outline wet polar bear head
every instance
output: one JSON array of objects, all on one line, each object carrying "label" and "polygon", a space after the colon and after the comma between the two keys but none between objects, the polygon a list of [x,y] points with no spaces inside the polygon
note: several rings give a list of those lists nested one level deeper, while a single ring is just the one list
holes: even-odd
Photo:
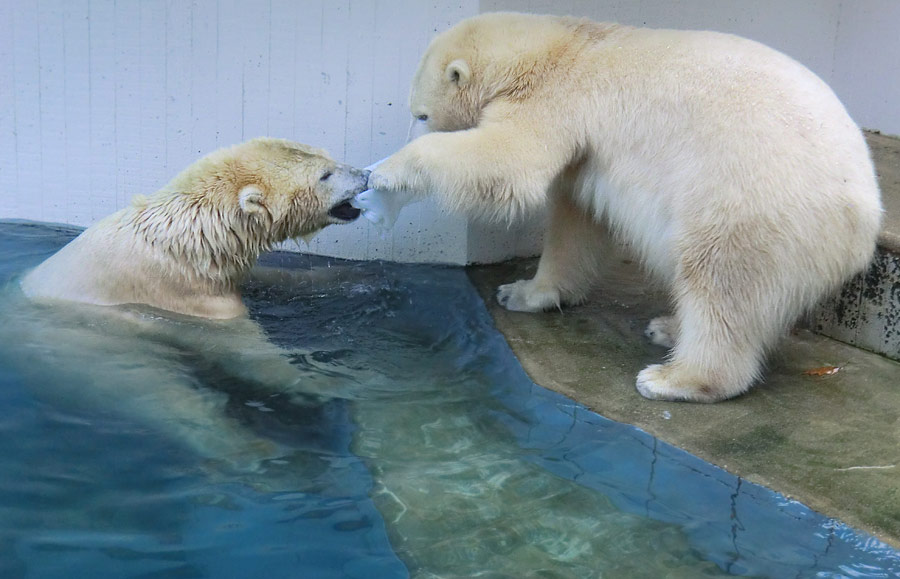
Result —
[{"label": "wet polar bear head", "polygon": [[[214,152],[188,167],[161,191],[149,198],[135,198],[132,204],[141,211],[135,220],[155,223],[154,216],[161,213],[173,224],[172,216],[187,208],[187,217],[178,224],[187,228],[206,225],[211,234],[229,227],[231,235],[221,236],[221,243],[208,242],[211,247],[230,243],[258,245],[258,252],[286,239],[310,235],[331,224],[353,221],[359,214],[348,202],[364,185],[365,173],[349,166],[336,163],[322,150],[282,139],[258,138],[239,145]],[[169,235],[189,232],[169,231]]]},{"label": "wet polar bear head", "polygon": [[334,162],[324,151],[282,139],[260,138],[214,152],[186,168],[161,190],[149,196],[136,196],[130,205],[94,225],[23,278],[22,288],[31,299],[65,300],[102,305],[140,303],[175,312],[210,318],[231,318],[245,313],[237,288],[260,254],[285,239],[309,236],[328,225],[353,221],[360,213],[348,204],[350,199],[365,188],[368,173]]}]

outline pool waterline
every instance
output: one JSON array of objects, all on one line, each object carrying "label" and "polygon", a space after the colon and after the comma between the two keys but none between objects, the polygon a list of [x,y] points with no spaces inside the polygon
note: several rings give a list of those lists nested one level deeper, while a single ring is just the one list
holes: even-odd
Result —
[{"label": "pool waterline", "polygon": [[[0,561],[13,559],[34,576],[53,576],[53,569],[152,571],[190,570],[207,577],[264,567],[268,576],[291,576],[314,569],[322,576],[364,576],[380,565],[380,576],[468,576],[474,571],[564,577],[604,572],[612,576],[792,576],[853,572],[867,577],[899,571],[897,553],[885,545],[768,490],[731,475],[630,426],[604,419],[569,399],[533,384],[513,355],[463,270],[454,268],[351,263],[278,252],[266,257],[264,264],[292,271],[334,271],[311,282],[284,288],[251,282],[246,293],[252,316],[276,345],[307,352],[315,366],[298,356],[294,364],[310,373],[326,370],[348,379],[339,399],[298,409],[278,397],[265,399],[227,387],[228,410],[259,435],[278,440],[287,450],[284,460],[268,463],[266,473],[237,473],[205,464],[166,436],[103,408],[73,409],[32,394],[37,385],[6,375],[0,427],[8,447],[0,451],[0,475],[44,482],[55,500],[47,502],[41,490],[0,482],[0,507],[15,514],[0,530]],[[68,239],[25,224],[0,225],[0,266],[4,280]],[[21,252],[22,237],[36,237],[41,251]],[[144,527],[148,499],[161,512]],[[70,476],[72,456],[82,460],[78,476]],[[41,575],[39,559],[57,562]],[[117,479],[103,489],[101,473]],[[225,388],[201,379],[200,388]]]}]

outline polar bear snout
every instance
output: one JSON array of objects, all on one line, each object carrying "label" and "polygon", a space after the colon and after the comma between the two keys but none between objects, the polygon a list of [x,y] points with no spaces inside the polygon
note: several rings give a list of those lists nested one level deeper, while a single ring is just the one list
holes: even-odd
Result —
[{"label": "polar bear snout", "polygon": [[331,205],[327,212],[329,217],[341,223],[353,221],[361,215],[360,210],[352,206],[350,202],[355,196],[366,189],[370,171],[357,169],[346,165],[338,165],[330,177],[334,182],[332,186]]},{"label": "polar bear snout", "polygon": [[366,189],[370,171],[355,168],[348,165],[339,164],[322,179],[331,190],[331,198],[334,203],[339,203],[347,200]]}]

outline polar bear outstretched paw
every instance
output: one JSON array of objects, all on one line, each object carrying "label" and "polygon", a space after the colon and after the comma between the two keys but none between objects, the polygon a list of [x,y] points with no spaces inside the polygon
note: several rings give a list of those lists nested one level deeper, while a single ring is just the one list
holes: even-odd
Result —
[{"label": "polar bear outstretched paw", "polygon": [[638,374],[637,378],[636,387],[639,393],[646,398],[654,400],[703,402],[710,403],[719,401],[727,397],[724,393],[715,388],[695,384],[679,380],[678,371],[670,364],[655,364],[647,367]]},{"label": "polar bear outstretched paw", "polygon": [[674,316],[661,316],[651,320],[644,333],[650,340],[654,344],[669,348],[674,347],[678,330],[677,323]]},{"label": "polar bear outstretched paw", "polygon": [[512,283],[499,286],[497,294],[497,300],[502,306],[511,311],[530,312],[537,312],[560,307],[560,295],[557,289],[549,287],[544,287],[532,280],[520,280]]}]

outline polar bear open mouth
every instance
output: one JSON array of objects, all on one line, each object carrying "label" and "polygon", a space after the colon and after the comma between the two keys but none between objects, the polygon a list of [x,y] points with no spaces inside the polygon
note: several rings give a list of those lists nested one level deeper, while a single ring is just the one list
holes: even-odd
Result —
[{"label": "polar bear open mouth", "polygon": [[334,206],[328,211],[328,215],[336,219],[349,222],[358,218],[361,212],[360,210],[352,206],[348,200],[340,203]]}]

